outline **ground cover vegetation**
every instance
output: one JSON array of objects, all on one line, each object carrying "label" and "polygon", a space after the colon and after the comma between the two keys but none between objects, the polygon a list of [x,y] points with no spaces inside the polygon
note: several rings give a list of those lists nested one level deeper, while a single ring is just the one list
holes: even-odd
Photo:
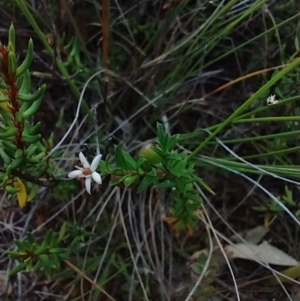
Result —
[{"label": "ground cover vegetation", "polygon": [[299,136],[300,20],[299,3],[295,0],[222,0],[211,1],[173,0],[147,1],[122,0],[44,1],[15,0],[0,2],[1,15],[0,50],[0,186],[1,190],[0,225],[1,300],[146,300],[180,301],[225,300],[300,300],[299,289],[300,266],[299,243],[300,210],[299,205]]}]

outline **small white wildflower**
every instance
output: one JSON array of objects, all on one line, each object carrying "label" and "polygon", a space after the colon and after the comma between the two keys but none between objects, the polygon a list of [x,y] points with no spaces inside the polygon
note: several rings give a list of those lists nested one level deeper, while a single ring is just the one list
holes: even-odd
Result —
[{"label": "small white wildflower", "polygon": [[97,184],[102,184],[102,181],[101,176],[96,170],[100,162],[102,155],[100,154],[95,157],[90,165],[86,158],[82,152],[80,152],[79,157],[81,163],[83,167],[84,168],[76,166],[76,170],[73,171],[68,174],[68,177],[73,178],[85,178],[85,186],[86,190],[90,195],[91,193],[91,186],[92,178]]},{"label": "small white wildflower", "polygon": [[276,96],[274,95],[270,95],[267,99],[267,105],[273,105],[278,103],[280,101],[276,100]]}]

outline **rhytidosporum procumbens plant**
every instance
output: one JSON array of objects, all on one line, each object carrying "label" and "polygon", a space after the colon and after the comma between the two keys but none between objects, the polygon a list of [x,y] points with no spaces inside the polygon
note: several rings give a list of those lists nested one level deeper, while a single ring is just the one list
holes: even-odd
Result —
[{"label": "rhytidosporum procumbens plant", "polygon": [[[33,41],[29,39],[27,53],[25,59],[18,65],[15,49],[15,31],[12,24],[9,30],[8,46],[0,44],[0,104],[0,158],[1,162],[0,177],[0,188],[5,189],[10,196],[17,195],[18,203],[21,208],[25,206],[26,202],[33,198],[37,192],[38,185],[49,185],[48,179],[51,175],[53,167],[50,162],[51,157],[46,158],[53,145],[53,136],[46,140],[42,138],[39,132],[40,123],[33,123],[32,117],[37,112],[40,107],[46,86],[44,85],[34,92],[31,91],[31,79],[29,68],[33,59]],[[47,178],[43,182],[41,178]]]},{"label": "rhytidosporum procumbens plant", "polygon": [[156,144],[143,146],[139,154],[139,158],[136,160],[119,146],[115,146],[115,164],[111,165],[108,161],[101,161],[100,164],[101,175],[107,174],[111,175],[110,185],[122,185],[126,187],[137,186],[137,194],[150,186],[156,189],[167,189],[170,193],[169,215],[165,220],[173,225],[176,230],[187,229],[191,229],[195,224],[197,218],[195,213],[201,206],[202,199],[194,186],[195,183],[202,183],[201,179],[195,174],[194,167],[192,163],[188,161],[188,154],[184,151],[180,151],[175,149],[178,139],[178,135],[170,136],[164,132],[162,125],[157,123],[157,132],[158,138]]},{"label": "rhytidosporum procumbens plant", "polygon": [[136,160],[119,145],[115,147],[115,151],[113,164],[108,161],[101,160],[102,155],[98,154],[90,164],[82,152],[78,156],[83,167],[76,166],[76,169],[67,175],[72,178],[85,179],[85,186],[88,193],[91,194],[91,186],[92,180],[101,185],[102,181],[101,176],[110,176],[110,185],[117,185],[120,187],[136,187],[138,193],[151,186],[157,189],[166,189],[170,190],[171,202],[169,205],[169,217],[165,218],[165,221],[171,223],[176,230],[187,229],[191,230],[197,219],[195,212],[201,207],[202,199],[194,186],[195,183],[202,183],[201,179],[195,175],[193,165],[188,160],[188,154],[184,151],[179,151],[174,149],[178,141],[178,135],[169,136],[165,133],[161,124],[157,124],[157,131],[158,139],[154,145],[146,145],[140,150],[138,159]]}]

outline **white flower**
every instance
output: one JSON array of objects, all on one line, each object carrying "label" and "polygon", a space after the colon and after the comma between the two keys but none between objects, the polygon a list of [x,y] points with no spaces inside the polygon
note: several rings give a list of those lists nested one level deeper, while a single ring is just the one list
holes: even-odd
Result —
[{"label": "white flower", "polygon": [[270,95],[267,99],[267,105],[273,105],[278,103],[278,100],[276,100],[276,96],[274,95]]},{"label": "white flower", "polygon": [[102,181],[101,176],[96,170],[100,162],[102,155],[100,154],[96,156],[93,160],[91,166],[89,163],[86,158],[82,152],[80,152],[79,157],[80,160],[83,167],[84,168],[76,166],[76,170],[73,171],[68,174],[68,177],[73,178],[85,178],[85,187],[88,193],[91,194],[91,186],[92,178],[97,184],[102,184]]}]

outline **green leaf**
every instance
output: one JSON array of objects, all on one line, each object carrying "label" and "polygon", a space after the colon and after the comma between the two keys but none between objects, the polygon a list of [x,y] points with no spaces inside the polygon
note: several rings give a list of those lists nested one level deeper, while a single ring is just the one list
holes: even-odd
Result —
[{"label": "green leaf", "polygon": [[122,160],[123,164],[123,168],[127,170],[136,170],[137,166],[137,164],[135,160],[134,160],[130,154],[122,150],[122,155],[123,159]]},{"label": "green leaf", "polygon": [[38,256],[38,257],[40,260],[43,266],[45,274],[50,280],[51,277],[51,272],[52,268],[56,268],[56,267],[53,262],[49,259],[47,255],[43,254],[41,255]]},{"label": "green leaf", "polygon": [[172,151],[177,143],[179,138],[179,135],[175,135],[171,137],[168,142],[167,149],[168,152]]},{"label": "green leaf", "polygon": [[54,152],[50,155],[51,160],[52,159],[56,159],[59,158],[63,155],[64,151],[65,150],[59,150]]},{"label": "green leaf", "polygon": [[26,262],[24,262],[26,266],[25,268],[26,272],[30,272],[32,269],[33,263],[31,258],[27,258],[30,259]]},{"label": "green leaf", "polygon": [[38,255],[37,256],[48,253],[49,249],[49,246],[45,246],[47,247],[40,247],[36,250],[34,251],[34,255]]},{"label": "green leaf", "polygon": [[64,253],[66,252],[64,248],[51,248],[49,251],[49,253],[53,254],[57,254]]},{"label": "green leaf", "polygon": [[65,236],[67,231],[68,226],[67,222],[64,222],[61,227],[59,232],[58,241],[59,242],[61,242]]},{"label": "green leaf", "polygon": [[198,179],[194,181],[197,182],[199,182],[202,187],[209,192],[214,195],[215,195],[215,193],[204,181],[200,178],[196,178]]},{"label": "green leaf", "polygon": [[43,266],[42,262],[41,261],[37,261],[37,263],[33,266],[32,271],[34,273],[40,270]]},{"label": "green leaf", "polygon": [[18,259],[19,259],[21,255],[20,256],[20,252],[16,251],[12,251],[8,250],[7,252],[6,250],[6,254],[8,254],[11,258]]},{"label": "green leaf", "polygon": [[10,270],[9,275],[9,276],[13,276],[14,275],[21,271],[25,270],[26,266],[26,264],[22,262],[23,263],[20,263],[16,266]]},{"label": "green leaf", "polygon": [[192,193],[188,193],[185,195],[186,199],[189,199],[194,201],[200,203],[202,202],[202,198],[198,195],[196,194],[196,190],[194,194]]},{"label": "green leaf", "polygon": [[41,246],[43,247],[47,247],[50,246],[50,241],[51,243],[53,232],[51,228],[50,231],[49,229],[43,241]]},{"label": "green leaf", "polygon": [[110,165],[108,161],[102,160],[101,160],[99,165],[99,169],[102,173],[104,172],[108,172],[108,173],[112,171],[113,170],[113,166],[111,164]]},{"label": "green leaf", "polygon": [[299,38],[296,34],[295,41],[295,48],[298,52],[300,47],[299,42]]},{"label": "green leaf", "polygon": [[33,234],[29,232],[27,232],[27,240],[30,244],[34,244],[35,242],[35,238]]},{"label": "green leaf", "polygon": [[159,189],[168,189],[173,187],[176,185],[173,182],[169,181],[164,181],[166,182],[162,182],[154,185],[154,188]]},{"label": "green leaf", "polygon": [[137,189],[137,193],[139,193],[143,191],[152,184],[156,181],[156,177],[155,175],[147,174],[148,175],[144,176],[139,185]]},{"label": "green leaf", "polygon": [[109,183],[112,187],[113,186],[120,184],[127,176],[128,175],[125,175],[121,176],[116,179],[111,179]]},{"label": "green leaf", "polygon": [[117,167],[119,167],[123,169],[123,161],[122,150],[120,145],[117,145],[115,148],[115,160]]},{"label": "green leaf", "polygon": [[165,138],[167,138],[162,125],[163,124],[157,123],[157,131],[158,141],[161,145],[163,149],[166,149],[166,145],[167,139]]},{"label": "green leaf", "polygon": [[19,250],[25,252],[26,251],[26,247],[23,242],[19,240],[16,240],[14,241]]},{"label": "green leaf", "polygon": [[258,212],[266,212],[269,210],[265,207],[259,206],[252,206],[251,209]]},{"label": "green leaf", "polygon": [[27,249],[31,252],[34,252],[36,250],[37,246],[37,244],[36,243],[32,243],[28,241],[25,241]]},{"label": "green leaf", "polygon": [[55,266],[52,261],[51,261],[47,255],[43,254],[39,255],[38,257],[41,261],[45,267],[51,268],[55,267]]},{"label": "green leaf", "polygon": [[192,268],[195,273],[200,275],[203,271],[204,268],[207,261],[207,256],[206,256],[203,254],[201,254],[198,259],[196,263],[192,266]]},{"label": "green leaf", "polygon": [[58,243],[58,241],[57,243],[58,238],[56,234],[57,233],[53,233],[51,239],[49,246],[49,247],[54,248],[52,247],[57,247]]},{"label": "green leaf", "polygon": [[127,176],[124,180],[124,183],[125,187],[128,187],[132,184],[137,180],[139,179],[139,175],[129,175],[131,176]]},{"label": "green leaf", "polygon": [[284,211],[281,207],[277,206],[271,206],[270,205],[269,210],[276,213],[279,212],[284,212]]},{"label": "green leaf", "polygon": [[70,259],[69,255],[66,253],[61,253],[57,255],[60,259],[66,259],[66,260]]},{"label": "green leaf", "polygon": [[60,270],[61,264],[61,260],[59,256],[59,254],[54,254],[51,259],[53,263],[54,264],[56,269],[59,270]]}]

